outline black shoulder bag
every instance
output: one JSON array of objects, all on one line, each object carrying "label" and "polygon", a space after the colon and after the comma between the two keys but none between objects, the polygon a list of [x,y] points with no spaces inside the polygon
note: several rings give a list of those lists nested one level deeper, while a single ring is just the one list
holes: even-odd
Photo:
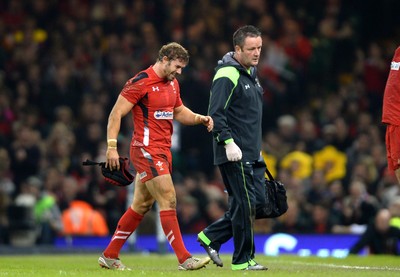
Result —
[{"label": "black shoulder bag", "polygon": [[262,210],[262,213],[257,216],[257,218],[275,218],[280,216],[285,213],[288,209],[286,190],[284,186],[281,182],[274,179],[272,175],[266,167],[265,171],[269,179],[265,178],[265,196],[266,200],[265,205]]}]

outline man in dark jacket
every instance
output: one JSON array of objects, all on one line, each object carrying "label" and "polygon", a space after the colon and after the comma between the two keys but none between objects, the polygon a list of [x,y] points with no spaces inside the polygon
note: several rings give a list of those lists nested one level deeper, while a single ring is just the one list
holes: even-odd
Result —
[{"label": "man in dark jacket", "polygon": [[213,138],[214,164],[218,166],[222,175],[225,186],[229,196],[229,209],[224,216],[204,229],[198,236],[199,241],[217,266],[222,266],[223,264],[218,254],[221,245],[233,236],[234,250],[231,266],[232,270],[268,270],[265,266],[257,264],[254,260],[254,232],[253,228],[256,211],[256,185],[260,184],[259,179],[265,171],[265,163],[260,159],[262,132],[262,119],[263,91],[256,74],[256,67],[259,61],[262,44],[261,32],[253,26],[243,26],[234,33],[233,40],[234,52],[227,53],[218,64],[211,88],[209,114],[214,120]]},{"label": "man in dark jacket", "polygon": [[364,233],[360,236],[359,240],[350,248],[349,253],[352,254],[358,254],[363,248],[367,247],[369,254],[378,254],[395,255],[399,255],[398,244],[400,240],[400,229],[396,227],[390,226],[391,215],[388,209],[382,209],[378,211],[378,212],[373,222],[367,226],[367,228]]}]

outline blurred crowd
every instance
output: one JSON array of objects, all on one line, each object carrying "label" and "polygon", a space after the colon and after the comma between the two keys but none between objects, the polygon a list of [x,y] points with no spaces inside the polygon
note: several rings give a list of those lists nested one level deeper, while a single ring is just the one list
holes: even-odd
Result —
[{"label": "blurred crowd", "polygon": [[[234,30],[241,25],[252,24],[261,29],[263,36],[262,57],[259,66],[259,78],[265,91],[263,127],[264,157],[273,175],[284,183],[288,191],[289,211],[279,219],[257,220],[256,232],[319,233],[362,233],[380,209],[388,208],[393,218],[400,217],[399,186],[393,173],[387,170],[384,137],[385,126],[381,124],[381,104],[391,58],[400,40],[400,18],[394,13],[400,9],[399,1],[345,0],[214,0],[191,1],[177,0],[6,0],[0,2],[0,244],[23,244],[22,239],[28,240],[26,230],[35,230],[30,241],[51,245],[57,236],[73,234],[88,235],[105,235],[114,229],[120,216],[126,209],[127,189],[114,187],[104,181],[98,167],[82,167],[83,160],[105,161],[107,116],[123,85],[132,75],[154,63],[160,47],[170,41],[179,42],[190,51],[190,63],[179,78],[183,102],[195,112],[207,113],[209,90],[217,60],[233,48],[231,36]],[[183,233],[196,233],[221,216],[227,208],[227,200],[219,173],[212,163],[212,137],[200,126],[187,128],[176,124],[173,143],[174,169],[173,175],[178,199],[178,216]],[[130,117],[126,117],[118,139],[120,155],[128,155],[132,129]]]}]

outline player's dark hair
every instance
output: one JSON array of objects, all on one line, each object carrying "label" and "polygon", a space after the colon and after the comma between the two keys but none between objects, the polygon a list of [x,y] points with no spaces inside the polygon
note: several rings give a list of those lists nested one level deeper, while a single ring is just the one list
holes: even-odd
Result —
[{"label": "player's dark hair", "polygon": [[259,29],[251,25],[245,25],[236,30],[233,35],[233,47],[238,46],[241,48],[244,46],[244,42],[247,37],[257,37],[261,36],[261,33]]},{"label": "player's dark hair", "polygon": [[170,60],[180,60],[183,62],[187,64],[189,61],[189,54],[188,52],[184,47],[179,44],[175,42],[172,42],[165,45],[163,45],[159,52],[158,56],[158,60],[160,61],[164,58],[162,57],[167,57],[169,61]]}]

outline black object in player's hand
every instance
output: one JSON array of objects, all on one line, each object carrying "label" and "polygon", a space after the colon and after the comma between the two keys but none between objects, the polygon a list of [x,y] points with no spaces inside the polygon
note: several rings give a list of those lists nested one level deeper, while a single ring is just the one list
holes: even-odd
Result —
[{"label": "black object in player's hand", "polygon": [[124,187],[129,185],[133,182],[134,178],[134,176],[130,173],[129,168],[129,160],[128,158],[120,157],[119,159],[120,165],[120,169],[118,170],[112,170],[108,167],[106,167],[106,163],[104,162],[95,162],[87,159],[87,160],[82,163],[83,165],[88,166],[97,165],[101,166],[102,175],[106,181],[113,185],[120,186]]}]

